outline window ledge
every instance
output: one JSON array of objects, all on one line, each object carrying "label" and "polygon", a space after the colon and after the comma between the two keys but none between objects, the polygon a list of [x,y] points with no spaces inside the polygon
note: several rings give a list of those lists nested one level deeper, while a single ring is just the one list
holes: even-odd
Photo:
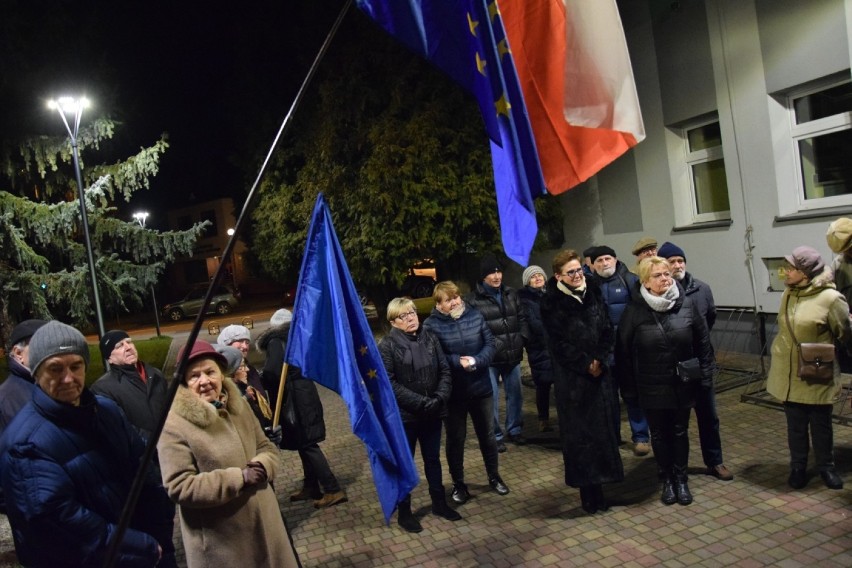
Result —
[{"label": "window ledge", "polygon": [[714,228],[727,227],[732,225],[732,219],[726,219],[724,220],[718,220],[694,223],[689,225],[681,226],[676,226],[671,229],[672,233],[686,232],[693,231],[697,231]]},{"label": "window ledge", "polygon": [[799,212],[787,215],[777,215],[773,218],[775,223],[781,223],[824,218],[834,218],[846,215],[852,215],[852,207],[846,206],[836,207],[817,209]]}]

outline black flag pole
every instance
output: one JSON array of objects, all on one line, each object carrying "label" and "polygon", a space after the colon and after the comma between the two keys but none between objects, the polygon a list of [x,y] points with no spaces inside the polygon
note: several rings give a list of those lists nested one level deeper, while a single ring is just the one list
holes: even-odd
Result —
[{"label": "black flag pole", "polygon": [[297,93],[275,137],[252,185],[236,223],[234,230],[222,254],[222,259],[215,272],[205,296],[203,305],[195,320],[182,356],[178,361],[167,395],[168,404],[158,419],[156,427],[148,441],[139,467],[116,529],[108,547],[104,563],[104,568],[113,568],[120,544],[127,529],[142,489],[148,468],[153,459],[157,442],[163,430],[170,406],[175,396],[186,366],[187,357],[198,336],[203,319],[214,295],[214,291],[222,280],[224,268],[231,257],[236,242],[247,222],[261,180],[272,156],[281,138],[287,129],[339,27],[353,0],[347,0],[327,35]]}]

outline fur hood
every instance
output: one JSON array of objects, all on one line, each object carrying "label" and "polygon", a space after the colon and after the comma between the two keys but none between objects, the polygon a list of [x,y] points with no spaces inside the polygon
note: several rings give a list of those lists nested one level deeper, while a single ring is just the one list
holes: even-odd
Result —
[{"label": "fur hood", "polygon": [[[172,407],[172,411],[198,427],[203,428],[209,427],[218,417],[217,409],[210,403],[203,400],[183,384],[178,389]],[[228,412],[235,415],[243,411],[242,396],[238,388],[230,378],[224,377],[223,382],[223,389],[227,395],[227,401],[226,408]]]},{"label": "fur hood", "polygon": [[288,339],[290,327],[290,322],[275,327],[271,327],[259,335],[255,343],[258,350],[263,352],[267,351],[268,344],[272,339],[277,338],[281,340],[286,345]]}]

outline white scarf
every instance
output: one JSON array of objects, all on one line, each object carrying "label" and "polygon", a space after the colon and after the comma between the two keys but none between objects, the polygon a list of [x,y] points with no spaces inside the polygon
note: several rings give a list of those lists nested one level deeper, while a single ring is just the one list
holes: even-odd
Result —
[{"label": "white scarf", "polygon": [[676,283],[673,282],[671,287],[661,296],[657,296],[653,294],[644,286],[640,286],[640,291],[643,298],[649,306],[652,309],[657,312],[665,312],[671,309],[674,305],[679,296],[679,289]]},{"label": "white scarf", "polygon": [[572,288],[566,285],[561,281],[557,281],[557,289],[558,289],[565,294],[583,304],[583,300],[586,288],[586,283],[584,278],[583,284],[576,288]]}]

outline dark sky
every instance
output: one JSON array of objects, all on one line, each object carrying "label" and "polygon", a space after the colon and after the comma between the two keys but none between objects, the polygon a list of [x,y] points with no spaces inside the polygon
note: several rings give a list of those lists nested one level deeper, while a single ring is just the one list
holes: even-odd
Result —
[{"label": "dark sky", "polygon": [[43,101],[67,92],[87,94],[97,108],[89,111],[88,117],[102,112],[122,123],[113,141],[106,144],[122,158],[154,143],[163,132],[168,132],[171,147],[162,159],[160,174],[153,179],[151,192],[138,191],[128,209],[147,208],[157,217],[167,206],[185,204],[191,195],[199,199],[224,196],[244,196],[255,176],[257,164],[247,169],[235,165],[249,156],[264,155],[316,53],[343,4],[343,0],[296,0],[225,2],[172,1],[0,0],[0,117],[3,133],[55,134],[65,132],[58,117],[44,109]]}]

